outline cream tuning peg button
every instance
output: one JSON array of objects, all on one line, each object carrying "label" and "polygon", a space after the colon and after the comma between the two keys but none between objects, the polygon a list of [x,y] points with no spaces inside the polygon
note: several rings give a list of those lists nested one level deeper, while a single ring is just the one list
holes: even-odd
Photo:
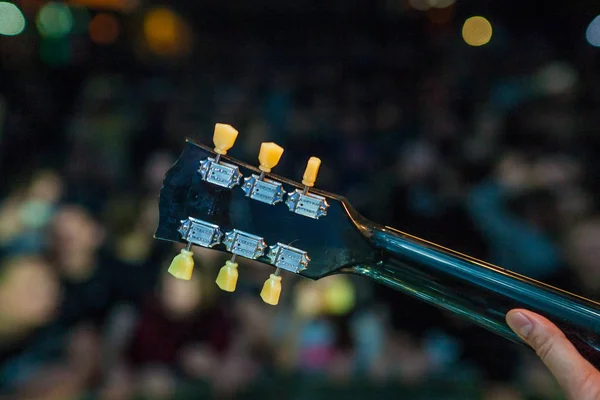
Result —
[{"label": "cream tuning peg button", "polygon": [[302,182],[306,187],[313,187],[318,175],[319,169],[321,164],[321,160],[316,157],[311,157],[308,161],[303,177]]},{"label": "cream tuning peg button", "polygon": [[221,123],[217,123],[215,126],[213,140],[215,146],[214,150],[217,154],[221,155],[225,155],[229,149],[233,146],[236,140],[238,135],[238,131],[230,125]]},{"label": "cream tuning peg button", "polygon": [[284,151],[282,147],[272,142],[262,142],[258,158],[260,163],[259,169],[263,172],[268,173],[278,164]]},{"label": "cream tuning peg button", "polygon": [[276,305],[278,304],[282,288],[281,281],[282,277],[276,274],[271,274],[269,278],[265,282],[261,291],[260,295],[263,301],[268,304],[272,305]]},{"label": "cream tuning peg button", "polygon": [[252,175],[245,178],[242,187],[246,196],[258,201],[272,205],[282,201],[285,192],[280,182],[265,178],[265,174],[271,172],[271,169],[278,164],[284,151],[282,147],[272,142],[262,142],[258,158],[260,163],[259,167],[260,171],[260,175]]},{"label": "cream tuning peg button", "polygon": [[217,154],[214,158],[210,157],[200,161],[200,167],[198,172],[203,180],[216,185],[230,189],[239,184],[242,176],[237,165],[225,163],[220,163],[221,156],[227,154],[228,150],[234,145],[238,135],[238,131],[230,125],[221,123],[217,123],[215,126],[213,140],[215,146],[213,151]]},{"label": "cream tuning peg button", "polygon": [[193,252],[189,250],[189,245],[187,249],[182,249],[179,255],[174,257],[169,267],[168,272],[176,278],[185,280],[189,280],[191,279],[194,267]]},{"label": "cream tuning peg button", "polygon": [[219,288],[224,291],[230,292],[234,292],[236,288],[238,277],[238,264],[231,260],[227,260],[224,266],[220,270],[218,275],[216,279],[216,283]]},{"label": "cream tuning peg button", "polygon": [[327,214],[327,210],[329,206],[325,197],[313,193],[309,193],[309,189],[313,187],[318,176],[321,160],[316,157],[310,157],[307,163],[302,182],[304,186],[303,190],[298,190],[288,193],[286,204],[291,212],[312,218],[317,219]]}]

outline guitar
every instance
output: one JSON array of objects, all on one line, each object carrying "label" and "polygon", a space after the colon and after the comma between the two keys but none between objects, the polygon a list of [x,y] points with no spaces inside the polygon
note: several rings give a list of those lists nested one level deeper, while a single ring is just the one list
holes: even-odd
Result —
[{"label": "guitar", "polygon": [[510,309],[523,308],[542,314],[555,323],[588,361],[600,369],[600,304],[391,228],[374,223],[361,216],[345,198],[314,188],[320,164],[319,158],[310,157],[301,183],[271,173],[283,154],[283,149],[274,143],[262,143],[258,167],[227,157],[227,151],[234,145],[238,132],[230,125],[216,124],[213,140],[215,145],[214,149],[188,140],[179,159],[166,174],[159,198],[159,219],[155,239],[188,244],[174,259],[169,268],[171,274],[180,279],[190,279],[193,268],[192,245],[230,253],[231,257],[220,270],[215,283],[222,289],[233,292],[239,275],[237,257],[252,259],[275,268],[264,284],[260,295],[267,304],[277,305],[282,288],[282,270],[315,280],[336,274],[353,274],[363,276],[453,313],[517,343],[525,344],[506,324],[505,315]]}]

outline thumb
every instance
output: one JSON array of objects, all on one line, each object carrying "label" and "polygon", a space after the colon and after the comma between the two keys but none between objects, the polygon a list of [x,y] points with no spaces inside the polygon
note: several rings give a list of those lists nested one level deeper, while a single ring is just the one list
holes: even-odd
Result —
[{"label": "thumb", "polygon": [[516,309],[509,312],[506,317],[507,325],[533,348],[560,385],[569,399],[590,400],[600,398],[600,373],[588,361],[583,358],[572,344],[558,328],[546,318],[526,310]]}]

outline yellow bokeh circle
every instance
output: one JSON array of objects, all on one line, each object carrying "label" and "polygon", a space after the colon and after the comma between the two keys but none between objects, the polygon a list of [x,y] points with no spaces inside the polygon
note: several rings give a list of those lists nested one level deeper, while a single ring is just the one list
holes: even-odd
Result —
[{"label": "yellow bokeh circle", "polygon": [[487,44],[491,40],[492,34],[492,25],[486,18],[479,16],[475,16],[467,19],[463,25],[462,34],[463,38],[468,45],[473,46],[481,46]]}]

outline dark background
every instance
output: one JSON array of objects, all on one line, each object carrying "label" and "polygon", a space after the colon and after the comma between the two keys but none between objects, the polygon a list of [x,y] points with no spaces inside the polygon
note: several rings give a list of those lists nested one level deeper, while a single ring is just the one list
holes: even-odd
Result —
[{"label": "dark background", "polygon": [[[161,181],[189,137],[210,145],[215,122],[229,123],[241,132],[231,155],[255,163],[261,141],[275,141],[286,149],[277,173],[299,179],[307,156],[318,155],[323,162],[316,186],[348,197],[361,213],[376,221],[597,300],[600,292],[600,220],[597,215],[600,88],[600,50],[585,40],[587,27],[600,12],[598,2],[442,1],[276,1],[80,2],[76,5],[30,0],[16,3],[28,22],[21,35],[0,37],[0,391],[21,398],[57,399],[202,398],[220,397],[327,398],[508,399],[561,398],[555,384],[533,353],[412,299],[365,281],[334,277],[315,282],[284,280],[281,305],[274,308],[259,300],[264,270],[242,261],[238,290],[233,294],[218,292],[213,281],[226,256],[195,249],[196,268],[192,282],[176,280],[165,272],[178,247],[153,240]],[[477,48],[466,44],[460,32],[467,17],[485,16],[494,28],[490,42]],[[307,299],[331,295],[338,290],[356,300],[345,309],[315,309]],[[53,35],[66,19],[71,28]]]}]

